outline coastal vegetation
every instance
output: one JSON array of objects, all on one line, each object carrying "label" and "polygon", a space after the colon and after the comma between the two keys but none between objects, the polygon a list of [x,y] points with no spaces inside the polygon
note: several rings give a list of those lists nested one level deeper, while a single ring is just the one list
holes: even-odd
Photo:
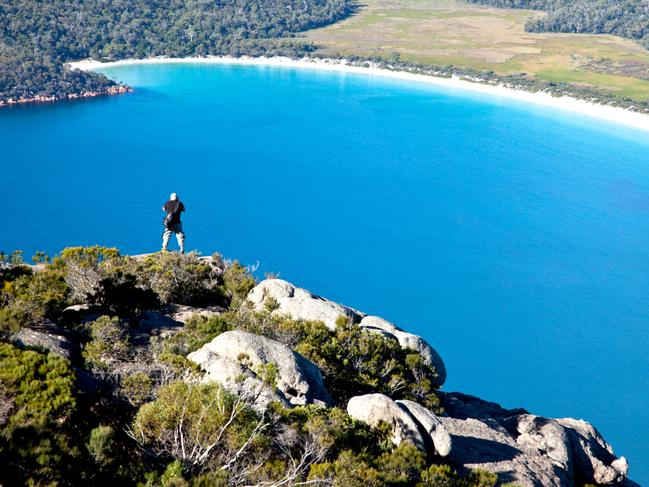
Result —
[{"label": "coastal vegetation", "polygon": [[221,2],[188,2],[175,0],[118,2],[57,0],[50,2],[35,2],[27,0],[17,0],[0,4],[0,104],[23,100],[64,98],[117,89],[116,85],[101,75],[70,70],[63,65],[67,61],[88,58],[104,60],[158,56],[243,55],[280,54],[301,55],[314,49],[308,42],[283,41],[301,31],[333,22],[350,14],[353,9],[352,0],[291,0],[280,3],[268,0],[228,0]]},{"label": "coastal vegetation", "polygon": [[[361,393],[383,393],[395,399],[413,399],[434,411],[441,412],[437,388],[433,386],[436,371],[424,362],[417,351],[406,349],[379,334],[365,333],[341,317],[333,331],[320,322],[297,320],[273,313],[278,306],[271,299],[262,311],[255,310],[245,298],[256,282],[247,269],[216,254],[211,257],[162,253],[135,258],[122,255],[115,249],[96,247],[66,249],[52,260],[39,253],[33,266],[24,264],[19,253],[3,257],[0,266],[0,483],[13,485],[105,483],[110,480],[129,485],[270,485],[401,486],[495,486],[496,475],[478,471],[459,474],[438,458],[429,458],[407,441],[396,447],[388,440],[392,428],[384,422],[374,428],[351,418],[344,409],[311,404],[289,408],[275,402],[263,413],[218,384],[200,382],[201,370],[186,356],[225,332],[236,330],[250,331],[290,347],[317,364],[335,403],[342,407],[351,396]],[[185,326],[162,316],[179,307],[186,310],[217,310],[210,314],[190,313]],[[271,363],[256,372],[269,387],[276,387],[279,369]],[[150,321],[160,320],[155,329]]]},{"label": "coastal vegetation", "polygon": [[613,34],[639,41],[645,48],[649,48],[649,4],[641,0],[618,0],[614,2],[602,0],[467,0],[470,2],[504,8],[531,9],[544,10],[547,14],[541,17],[532,19],[526,24],[526,30],[530,32],[553,32],[574,33]]},{"label": "coastal vegetation", "polygon": [[[342,57],[360,60],[374,59],[379,65],[441,76],[455,75],[479,82],[501,83],[511,87],[531,91],[544,91],[560,95],[567,94],[604,103],[646,110],[649,97],[649,51],[634,40],[599,33],[623,34],[614,30],[565,30],[570,33],[541,32],[540,27],[530,32],[530,25],[539,26],[549,18],[543,11],[530,9],[544,7],[547,2],[503,2],[486,0],[480,4],[454,0],[423,2],[412,0],[367,0],[356,14],[333,25],[309,31],[305,36],[320,47],[316,54],[326,57]],[[616,5],[624,2],[585,2],[559,2],[567,5],[599,4]],[[634,21],[639,25],[644,17],[638,14]],[[498,8],[506,6],[528,7],[512,9]]]},{"label": "coastal vegetation", "polygon": [[104,485],[110,482],[141,486],[243,486],[270,487],[311,485],[345,487],[490,487],[509,485],[618,485],[626,478],[628,466],[589,423],[569,418],[554,419],[535,416],[522,409],[509,410],[472,396],[439,390],[447,375],[442,359],[428,343],[386,321],[322,298],[275,277],[257,283],[249,269],[218,254],[207,257],[164,252],[134,257],[121,255],[117,249],[97,246],[68,248],[52,259],[39,252],[27,266],[20,253],[0,254],[0,482],[4,485]]},{"label": "coastal vegetation", "polygon": [[518,89],[567,95],[641,111],[649,111],[649,24],[646,4],[638,0],[611,2],[591,0],[438,0],[424,3],[414,0],[369,0],[360,4],[352,0],[292,0],[285,4],[264,0],[247,1],[233,0],[218,3],[165,1],[161,2],[72,2],[65,0],[44,3],[18,0],[0,6],[0,105],[34,101],[48,101],[130,91],[128,87],[116,83],[99,74],[70,69],[65,62],[87,58],[108,61],[132,58],[230,55],[346,58],[360,65],[369,62],[383,67],[439,76],[457,76],[476,82],[499,84]]}]

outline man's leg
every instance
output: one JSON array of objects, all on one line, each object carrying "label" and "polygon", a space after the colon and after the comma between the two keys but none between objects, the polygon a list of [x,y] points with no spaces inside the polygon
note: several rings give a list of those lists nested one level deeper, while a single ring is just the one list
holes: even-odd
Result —
[{"label": "man's leg", "polygon": [[185,235],[182,228],[182,224],[178,224],[174,226],[174,231],[180,248],[180,252],[184,254],[185,250],[184,246],[185,236]]},{"label": "man's leg", "polygon": [[162,251],[167,251],[168,243],[172,232],[171,229],[165,228],[162,239]]}]

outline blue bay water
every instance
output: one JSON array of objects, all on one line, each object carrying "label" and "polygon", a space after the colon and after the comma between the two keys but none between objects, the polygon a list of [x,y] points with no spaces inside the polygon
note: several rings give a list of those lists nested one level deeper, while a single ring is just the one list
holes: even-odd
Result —
[{"label": "blue bay water", "polygon": [[208,254],[216,250],[270,272],[327,297],[390,320],[428,339],[446,361],[450,376],[444,390],[458,390],[541,415],[578,417],[591,421],[631,464],[630,478],[649,485],[649,411],[646,407],[649,361],[649,135],[569,113],[471,93],[372,76],[282,68],[196,65],[105,67],[104,73],[136,86],[135,94],[86,101],[0,110],[0,162],[4,206],[0,250],[23,249],[28,256],[38,249],[53,254],[65,246],[100,243],[132,254],[158,250],[160,241],[162,206],[170,191],[178,192],[188,208],[184,221],[189,248]]}]

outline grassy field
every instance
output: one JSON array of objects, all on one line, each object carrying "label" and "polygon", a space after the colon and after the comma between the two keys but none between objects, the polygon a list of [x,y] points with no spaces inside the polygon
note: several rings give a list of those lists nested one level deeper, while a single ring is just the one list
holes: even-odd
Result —
[{"label": "grassy field", "polygon": [[[649,100],[649,80],[637,78],[626,71],[625,65],[646,65],[649,71],[649,52],[632,41],[609,35],[557,34],[536,34],[524,32],[526,19],[543,13],[524,10],[497,9],[466,4],[458,0],[363,0],[360,9],[354,16],[334,25],[308,32],[307,37],[321,46],[321,52],[325,54],[360,55],[378,55],[389,59],[398,54],[402,60],[437,65],[450,65],[492,71],[502,74],[523,73],[546,80],[594,86],[636,99]],[[597,69],[599,62],[607,64],[606,73]],[[617,67],[611,72],[611,60]]]}]

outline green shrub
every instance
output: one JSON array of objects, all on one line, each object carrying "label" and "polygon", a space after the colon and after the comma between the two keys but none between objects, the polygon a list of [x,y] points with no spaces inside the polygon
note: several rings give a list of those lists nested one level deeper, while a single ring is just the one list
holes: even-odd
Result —
[{"label": "green shrub", "polygon": [[167,252],[152,254],[139,261],[131,260],[129,264],[129,272],[137,276],[140,285],[156,292],[162,303],[167,304],[171,303],[201,306],[216,304],[224,304],[226,300],[220,285],[221,270],[215,267],[208,261],[201,259],[194,253],[182,254]]},{"label": "green shrub", "polygon": [[223,276],[223,281],[224,293],[231,302],[236,306],[242,301],[246,299],[248,294],[256,284],[254,279],[248,270],[237,261],[236,260],[226,267]]},{"label": "green shrub", "polygon": [[20,250],[15,250],[9,254],[7,254],[4,252],[0,252],[0,264],[19,265],[24,264],[24,257],[23,259],[24,252]]},{"label": "green shrub", "polygon": [[194,315],[189,318],[182,330],[165,342],[165,350],[175,354],[179,354],[184,356],[198,349],[219,335],[233,328],[232,321],[232,316],[228,313],[223,313],[225,314],[208,316],[202,315]]},{"label": "green shrub", "polygon": [[20,330],[20,328],[28,324],[30,320],[24,310],[21,309],[14,306],[5,306],[0,308],[0,340],[7,340],[12,335]]},{"label": "green shrub", "polygon": [[234,458],[244,462],[250,459],[250,455],[254,455],[256,449],[263,447],[268,443],[261,430],[259,419],[254,412],[217,384],[190,384],[180,381],[163,386],[158,390],[157,399],[142,406],[137,413],[131,430],[134,438],[144,446],[159,454],[170,454],[196,472],[205,470],[213,471],[227,464]]},{"label": "green shrub", "polygon": [[117,317],[101,316],[96,320],[87,325],[91,336],[91,341],[86,344],[82,354],[88,366],[93,369],[102,370],[108,370],[113,362],[126,359],[130,353],[131,347],[129,342],[125,324]]},{"label": "green shrub", "polygon": [[466,476],[465,480],[468,485],[478,487],[494,487],[498,482],[498,478],[496,474],[483,470],[477,469],[472,471]]},{"label": "green shrub", "polygon": [[114,429],[111,426],[101,425],[91,430],[87,446],[87,448],[90,454],[97,464],[101,466],[106,466],[112,462],[113,462],[116,456],[118,446]]},{"label": "green shrub", "polygon": [[428,469],[424,469],[421,473],[421,481],[417,483],[417,487],[495,487],[498,483],[498,476],[492,473],[482,470],[472,470],[466,477],[462,477],[453,469],[448,465],[431,465]]},{"label": "green shrub", "polygon": [[29,322],[36,322],[44,318],[56,319],[67,305],[69,290],[63,278],[62,272],[51,267],[46,268],[32,274],[22,275],[7,285],[5,280],[4,291],[8,299],[8,303],[16,309],[21,311]]},{"label": "green shrub", "polygon": [[121,391],[132,406],[140,406],[151,398],[153,393],[153,382],[149,376],[142,372],[138,372],[124,379],[121,386]]},{"label": "green shrub", "polygon": [[74,375],[67,360],[52,354],[46,355],[33,351],[23,351],[11,345],[0,342],[0,390],[5,394],[14,398],[16,410],[8,423],[9,427],[42,426],[52,422],[65,422],[76,405],[73,397]]},{"label": "green shrub", "polygon": [[52,266],[61,269],[71,290],[71,298],[76,301],[93,304],[102,307],[107,313],[127,317],[132,317],[148,309],[156,309],[160,303],[155,291],[139,284],[137,278],[131,271],[134,265],[135,260],[128,257],[121,256],[117,249],[98,246],[65,248],[55,260]]},{"label": "green shrub", "polygon": [[69,421],[76,408],[76,401],[73,394],[75,377],[67,361],[54,355],[46,355],[33,351],[24,351],[8,344],[0,343],[0,395],[11,399],[13,403],[13,412],[0,432],[0,446],[3,468],[0,472],[0,479],[8,485],[32,484],[36,485],[53,484],[69,476],[69,467],[78,454],[67,432],[70,427]]},{"label": "green shrub", "polygon": [[64,249],[53,261],[53,266],[63,271],[65,281],[71,290],[71,298],[76,301],[85,302],[98,291],[100,281],[107,276],[110,270],[123,264],[118,249],[96,245],[91,247],[72,247]]}]

